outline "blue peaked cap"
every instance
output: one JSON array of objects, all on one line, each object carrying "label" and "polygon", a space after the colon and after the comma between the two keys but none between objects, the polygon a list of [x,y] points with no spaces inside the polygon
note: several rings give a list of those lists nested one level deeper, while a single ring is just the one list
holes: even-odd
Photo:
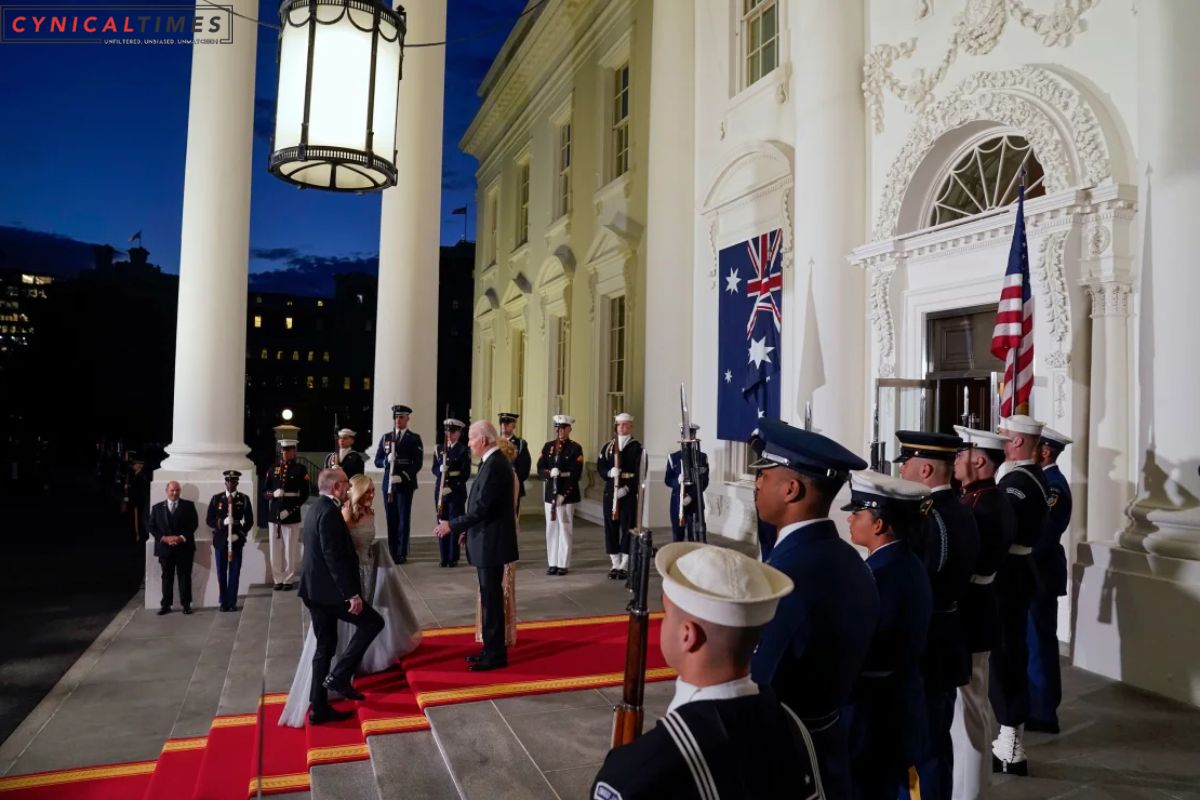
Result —
[{"label": "blue peaked cap", "polygon": [[759,437],[764,444],[760,458],[749,466],[753,469],[763,469],[780,466],[815,475],[847,480],[850,472],[867,468],[867,462],[857,455],[830,438],[818,433],[794,427],[778,419],[764,417],[759,419]]}]

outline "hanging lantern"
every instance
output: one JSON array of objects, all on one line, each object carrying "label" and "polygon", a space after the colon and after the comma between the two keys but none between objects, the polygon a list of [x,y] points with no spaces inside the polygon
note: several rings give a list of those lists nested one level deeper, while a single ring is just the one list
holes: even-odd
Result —
[{"label": "hanging lantern", "polygon": [[268,170],[279,178],[302,187],[359,192],[381,190],[396,184],[395,122],[406,25],[404,8],[389,9],[376,0],[285,0],[281,3],[276,118]]}]

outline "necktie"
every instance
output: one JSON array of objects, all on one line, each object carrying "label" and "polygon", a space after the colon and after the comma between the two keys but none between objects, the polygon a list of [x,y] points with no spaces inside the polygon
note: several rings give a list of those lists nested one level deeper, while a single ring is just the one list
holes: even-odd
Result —
[{"label": "necktie", "polygon": [[176,502],[171,502],[169,505],[169,511],[172,516],[176,511]]}]

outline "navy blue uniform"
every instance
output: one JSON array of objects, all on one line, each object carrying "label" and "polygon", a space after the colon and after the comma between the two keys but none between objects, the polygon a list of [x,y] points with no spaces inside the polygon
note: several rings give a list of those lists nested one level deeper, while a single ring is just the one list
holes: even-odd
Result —
[{"label": "navy blue uniform", "polygon": [[[630,437],[623,449],[617,450],[617,440],[609,440],[600,450],[597,462],[598,472],[605,482],[603,498],[603,508],[605,531],[605,553],[610,555],[630,553],[630,530],[637,527],[637,500],[638,478],[643,449],[641,443]],[[615,490],[619,487],[627,488],[627,494],[616,501],[617,519],[612,518]],[[614,465],[620,468],[620,475],[615,479],[607,475]]]},{"label": "navy blue uniform", "polygon": [[771,687],[783,702],[801,717],[811,733],[827,797],[848,797],[850,784],[846,728],[839,711],[850,702],[852,688],[866,657],[879,618],[879,598],[871,572],[852,545],[841,539],[833,521],[822,518],[792,530],[775,547],[768,562],[793,580],[796,589],[780,601],[775,617],[767,624],[752,661],[752,676],[758,685]]},{"label": "navy blue uniform", "polygon": [[519,497],[523,498],[526,494],[525,483],[529,477],[532,465],[531,456],[527,441],[514,435],[509,440],[516,450],[516,456],[512,463],[519,482]]},{"label": "navy blue uniform", "polygon": [[1000,623],[999,636],[991,656],[989,683],[989,697],[999,724],[1012,727],[1023,725],[1027,720],[1029,707],[1027,626],[1030,602],[1034,594],[1034,575],[1029,556],[1041,536],[1047,515],[1049,494],[1041,468],[1036,463],[1018,464],[1000,479],[999,486],[1013,507],[1017,523],[1015,541],[997,576],[996,591]]},{"label": "navy blue uniform", "polygon": [[[696,541],[694,527],[699,507],[699,499],[695,488],[690,481],[690,476],[683,476],[684,489],[692,500],[684,509],[684,525],[679,524],[679,509],[681,498],[681,490],[682,450],[677,450],[668,457],[664,480],[665,485],[671,488],[670,505],[670,517],[674,542],[685,541]],[[700,451],[698,468],[701,494],[707,490],[709,482],[709,468],[707,455]]]},{"label": "navy blue uniform", "polygon": [[854,691],[854,701],[848,709],[851,769],[854,776],[854,797],[863,800],[894,800],[899,790],[908,785],[908,770],[926,751],[927,723],[921,660],[932,610],[932,594],[924,566],[905,542],[894,542],[876,549],[865,561],[874,576],[880,602],[879,621]]},{"label": "navy blue uniform", "polygon": [[423,444],[420,435],[406,428],[393,445],[396,435],[394,430],[384,434],[379,443],[374,461],[376,467],[384,470],[383,476],[385,508],[388,532],[389,549],[396,563],[404,563],[407,558],[410,534],[412,496],[417,487],[417,474],[421,468],[423,460]]},{"label": "navy blue uniform", "polygon": [[[237,492],[232,499],[223,491],[213,496],[209,501],[205,523],[213,530],[214,561],[218,579],[220,608],[236,608],[243,547],[253,527],[254,517],[250,498],[242,492]],[[232,517],[233,541],[229,542],[229,526],[225,524],[226,517]]]},{"label": "navy blue uniform", "polygon": [[[439,489],[449,489],[451,493],[440,496],[441,506],[437,516],[437,520],[448,520],[461,516],[465,512],[466,484],[470,474],[471,466],[470,451],[461,440],[449,446],[445,444],[437,446],[432,471],[435,479],[434,490],[434,499],[435,509],[439,508]],[[460,556],[460,547],[457,536],[444,536],[438,538],[439,552],[442,566],[456,566]]]},{"label": "navy blue uniform", "polygon": [[1051,730],[1058,729],[1057,709],[1061,699],[1061,682],[1057,630],[1058,597],[1066,595],[1067,561],[1061,538],[1069,526],[1072,509],[1072,498],[1069,485],[1056,464],[1042,470],[1049,492],[1049,509],[1042,533],[1030,557],[1035,573],[1036,587],[1028,618],[1027,640],[1029,651],[1028,673],[1029,687],[1029,721]]},{"label": "navy blue uniform", "polygon": [[995,577],[1008,556],[1008,551],[1015,538],[1016,518],[1011,506],[992,478],[964,485],[963,504],[973,512],[980,535],[980,549],[972,579],[960,605],[968,649],[973,653],[991,652],[999,634],[999,620],[995,589]]}]

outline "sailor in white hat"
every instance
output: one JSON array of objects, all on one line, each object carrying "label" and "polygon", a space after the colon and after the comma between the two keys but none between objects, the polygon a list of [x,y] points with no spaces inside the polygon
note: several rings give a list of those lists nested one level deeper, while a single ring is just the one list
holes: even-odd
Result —
[{"label": "sailor in white hat", "polygon": [[993,772],[1028,775],[1028,768],[1022,738],[1029,711],[1027,626],[1029,609],[1035,590],[1035,579],[1029,557],[1041,536],[1049,508],[1049,489],[1036,457],[1043,424],[1027,415],[1017,415],[1001,420],[998,432],[1010,439],[1005,444],[1006,463],[1010,467],[998,481],[998,486],[1013,507],[1016,517],[1015,540],[996,576],[996,590],[999,609],[1001,634],[992,652],[989,693],[1001,733],[993,743]]},{"label": "sailor in white hat", "polygon": [[544,504],[546,520],[547,575],[566,575],[569,571],[573,538],[573,518],[576,505],[581,501],[580,482],[584,467],[584,453],[581,445],[570,438],[575,418],[561,413],[554,416],[555,438],[544,444],[536,468],[544,483]]},{"label": "sailor in white hat", "polygon": [[311,483],[308,471],[303,464],[296,460],[298,441],[294,439],[279,439],[280,458],[268,473],[263,489],[267,503],[271,561],[274,590],[291,590],[298,576],[301,564],[300,531],[302,506],[309,496]]},{"label": "sailor in white hat", "polygon": [[660,631],[660,646],[666,662],[678,672],[675,694],[666,713],[653,729],[629,744],[610,751],[588,795],[595,800],[633,800],[637,798],[709,798],[765,800],[824,797],[807,730],[795,714],[781,704],[769,688],[760,689],[750,677],[750,659],[763,627],[773,617],[779,600],[791,592],[794,584],[783,572],[730,549],[694,542],[664,545],[654,561],[662,580],[664,617]]},{"label": "sailor in white hat", "polygon": [[1040,464],[1049,490],[1049,507],[1047,523],[1031,557],[1037,580],[1037,588],[1029,613],[1029,686],[1030,708],[1025,730],[1059,733],[1057,709],[1061,699],[1061,678],[1058,654],[1057,622],[1058,597],[1066,595],[1067,579],[1067,562],[1061,539],[1069,526],[1072,510],[1072,497],[1069,484],[1056,463],[1066,446],[1072,443],[1071,438],[1049,427],[1043,427],[1038,451]]},{"label": "sailor in white hat", "polygon": [[331,453],[326,457],[323,468],[339,467],[346,473],[348,478],[365,473],[365,464],[361,454],[354,450],[356,432],[349,428],[341,428],[336,433],[337,450]]},{"label": "sailor in white hat", "polygon": [[631,435],[634,416],[622,411],[614,416],[615,436],[601,447],[597,462],[598,472],[605,482],[603,511],[605,531],[605,550],[610,559],[612,567],[607,575],[610,580],[626,580],[630,548],[630,530],[637,527],[637,491],[643,451],[642,444]]},{"label": "sailor in white hat", "polygon": [[[669,509],[673,541],[698,541],[698,522],[701,511],[699,502],[709,483],[709,467],[707,455],[700,449],[697,441],[698,462],[696,471],[699,481],[699,494],[690,477],[684,470],[684,455],[682,447],[668,456],[663,482],[671,489]],[[700,425],[691,422],[686,432],[681,424],[681,445],[687,440],[696,440]]]}]

